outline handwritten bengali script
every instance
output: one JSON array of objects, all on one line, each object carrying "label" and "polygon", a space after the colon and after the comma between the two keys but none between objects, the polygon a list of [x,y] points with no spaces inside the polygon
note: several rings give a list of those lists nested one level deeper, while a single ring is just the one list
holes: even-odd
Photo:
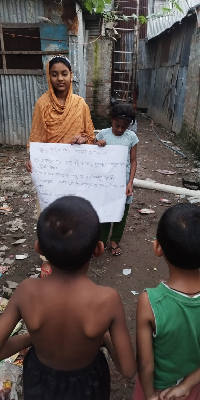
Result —
[{"label": "handwritten bengali script", "polygon": [[42,210],[56,199],[66,195],[80,196],[90,201],[97,212],[101,222],[117,222],[121,220],[123,215],[126,198],[126,174],[127,146],[106,146],[103,148],[93,145],[75,145],[63,144],[41,143],[30,143],[30,156],[33,171],[31,175],[36,188],[40,204]]}]

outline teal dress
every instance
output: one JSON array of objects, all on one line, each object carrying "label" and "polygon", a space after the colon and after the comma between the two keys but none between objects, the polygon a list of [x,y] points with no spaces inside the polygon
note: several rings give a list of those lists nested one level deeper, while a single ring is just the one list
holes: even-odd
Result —
[{"label": "teal dress", "polygon": [[[130,171],[131,167],[130,160],[130,154],[131,148],[135,146],[139,141],[137,136],[133,131],[127,130],[125,131],[123,135],[119,136],[115,136],[112,132],[112,128],[102,129],[97,135],[96,138],[98,140],[102,140],[106,141],[106,145],[114,145],[127,146],[128,148],[128,154],[126,166],[126,184],[128,184],[130,177]],[[133,199],[133,196],[127,196],[126,200],[126,204],[131,204]]]},{"label": "teal dress", "polygon": [[[123,135],[119,136],[115,136],[112,132],[112,128],[102,129],[97,135],[96,138],[98,140],[102,140],[106,141],[106,145],[119,145],[128,147],[128,153],[126,167],[126,184],[128,184],[130,177],[130,172],[131,168],[130,157],[131,148],[135,146],[139,141],[137,135],[132,131],[126,130]],[[133,194],[132,196],[126,196],[126,201],[124,215],[121,221],[113,223],[112,233],[111,234],[110,241],[115,241],[113,242],[119,243],[123,235],[129,208],[129,206],[132,202],[133,198]],[[104,245],[107,243],[108,238],[111,227],[111,223],[102,223],[101,226],[101,235],[100,240],[103,241]]]}]

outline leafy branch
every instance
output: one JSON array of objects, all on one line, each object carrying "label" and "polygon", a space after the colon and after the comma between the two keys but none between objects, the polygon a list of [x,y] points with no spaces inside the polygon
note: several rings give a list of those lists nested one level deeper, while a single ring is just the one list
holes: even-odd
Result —
[{"label": "leafy branch", "polygon": [[172,3],[172,8],[163,7],[162,12],[158,13],[154,13],[148,16],[144,16],[142,15],[138,16],[134,13],[130,16],[123,15],[121,12],[117,11],[117,7],[114,11],[105,11],[106,6],[110,4],[112,0],[84,0],[84,5],[90,13],[95,13],[102,14],[102,15],[106,22],[113,22],[121,20],[128,21],[135,20],[139,19],[137,20],[141,23],[139,24],[144,24],[148,22],[148,20],[167,16],[173,15],[176,10],[183,13],[183,11],[179,4],[179,0],[170,0],[171,5]]},{"label": "leafy branch", "polygon": [[111,4],[112,0],[84,0],[84,5],[89,12],[91,13],[93,12],[99,14],[103,13],[104,9],[105,11],[106,6]]}]

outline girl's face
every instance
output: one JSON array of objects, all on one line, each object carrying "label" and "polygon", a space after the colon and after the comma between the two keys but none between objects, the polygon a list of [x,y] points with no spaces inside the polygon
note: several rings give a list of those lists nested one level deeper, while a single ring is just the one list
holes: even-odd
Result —
[{"label": "girl's face", "polygon": [[130,123],[122,119],[118,118],[115,119],[111,118],[112,126],[112,131],[115,136],[122,136],[124,133],[128,128],[130,124]]},{"label": "girl's face", "polygon": [[68,93],[71,81],[72,81],[72,73],[64,63],[60,62],[61,63],[56,63],[51,67],[50,72],[50,77],[52,85],[55,91],[59,92],[63,92],[65,91]]}]

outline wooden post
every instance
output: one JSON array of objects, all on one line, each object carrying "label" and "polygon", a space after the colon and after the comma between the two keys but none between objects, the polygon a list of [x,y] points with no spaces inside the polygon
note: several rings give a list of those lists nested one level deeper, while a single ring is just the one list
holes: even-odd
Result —
[{"label": "wooden post", "polygon": [[7,68],[6,61],[6,57],[4,53],[5,49],[4,44],[3,33],[3,29],[1,23],[0,25],[0,35],[1,51],[3,52],[2,54],[3,64],[3,68],[4,74],[7,74]]},{"label": "wooden post", "polygon": [[134,31],[134,38],[133,59],[133,63],[132,75],[133,77],[132,82],[132,86],[133,104],[135,110],[136,108],[136,106],[135,95],[134,95],[137,88],[137,68],[138,56],[139,34],[139,19],[138,21],[139,13],[139,0],[135,0],[137,1],[136,13],[137,19],[135,20]]}]

